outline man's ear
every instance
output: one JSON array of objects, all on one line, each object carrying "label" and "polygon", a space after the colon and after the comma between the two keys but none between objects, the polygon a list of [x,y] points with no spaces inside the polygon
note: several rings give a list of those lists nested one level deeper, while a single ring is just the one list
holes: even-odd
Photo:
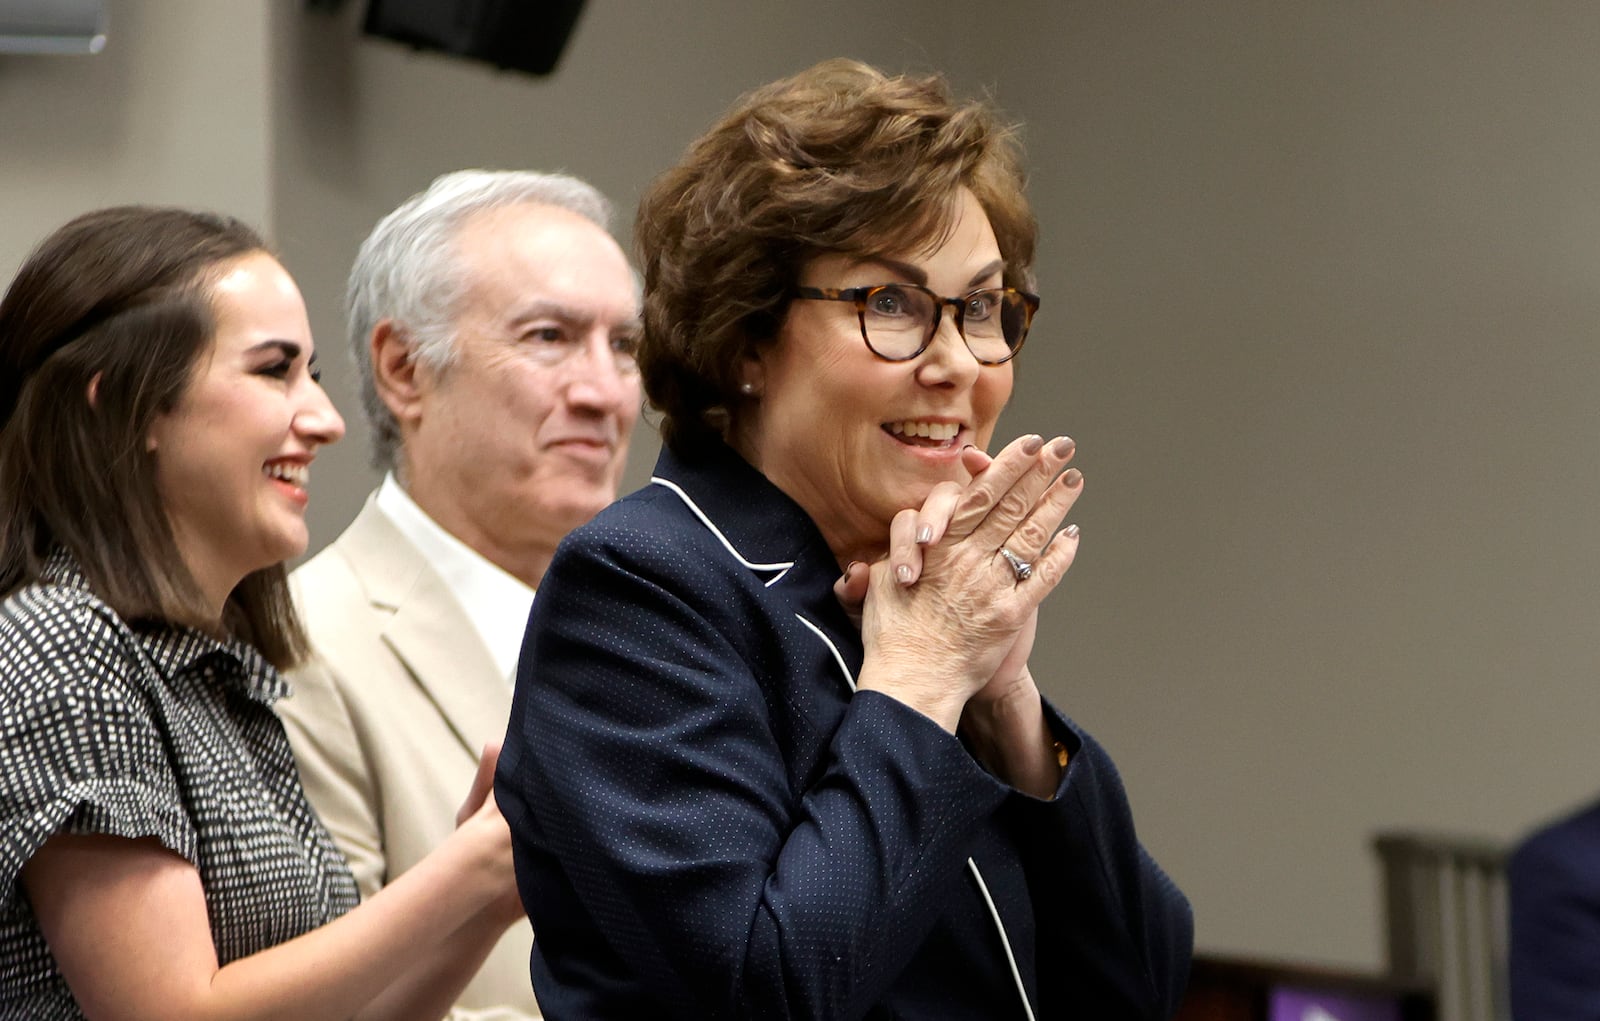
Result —
[{"label": "man's ear", "polygon": [[399,422],[414,421],[419,414],[422,394],[419,384],[419,368],[410,339],[392,319],[383,319],[374,327],[369,340],[369,351],[373,373],[374,387],[379,397]]}]

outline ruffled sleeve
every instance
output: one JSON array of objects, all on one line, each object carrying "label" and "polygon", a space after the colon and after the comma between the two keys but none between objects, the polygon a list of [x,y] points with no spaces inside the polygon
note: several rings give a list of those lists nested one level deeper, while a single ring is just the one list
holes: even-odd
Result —
[{"label": "ruffled sleeve", "polygon": [[0,835],[0,876],[4,907],[11,907],[21,868],[57,832],[106,834],[132,838],[152,837],[193,863],[197,854],[197,834],[184,808],[149,685],[158,677],[141,658],[134,636],[110,611],[88,598],[64,598],[44,588],[22,592],[0,608]]}]

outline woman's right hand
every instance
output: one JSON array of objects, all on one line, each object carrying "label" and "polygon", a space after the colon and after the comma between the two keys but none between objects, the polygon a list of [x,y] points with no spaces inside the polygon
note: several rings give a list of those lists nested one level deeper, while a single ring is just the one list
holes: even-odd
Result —
[{"label": "woman's right hand", "polygon": [[501,747],[501,742],[487,742],[480,751],[480,757],[476,772],[467,794],[456,815],[456,824],[458,828],[480,810],[486,801],[492,800],[494,776]]},{"label": "woman's right hand", "polygon": [[500,742],[489,742],[483,747],[475,776],[468,793],[456,815],[457,827],[455,838],[472,843],[499,890],[488,909],[496,918],[503,918],[507,925],[521,918],[524,912],[516,884],[512,858],[509,828],[499,810],[493,794],[494,775],[501,746]]},{"label": "woman's right hand", "polygon": [[[865,658],[858,687],[887,694],[926,714],[953,733],[969,698],[988,684],[1042,601],[1062,579],[1076,552],[1077,536],[1054,533],[1082,490],[1080,473],[1062,471],[1074,452],[1071,441],[1061,437],[1048,443],[1032,435],[1013,441],[985,467],[977,456],[974,479],[952,493],[948,487],[935,488],[924,508],[902,511],[891,530],[891,556],[871,566],[862,618]],[[944,532],[923,546],[921,574],[907,584],[895,538],[923,532],[955,497]],[[1029,578],[1019,579],[1000,549],[1005,548],[1033,566]]]}]

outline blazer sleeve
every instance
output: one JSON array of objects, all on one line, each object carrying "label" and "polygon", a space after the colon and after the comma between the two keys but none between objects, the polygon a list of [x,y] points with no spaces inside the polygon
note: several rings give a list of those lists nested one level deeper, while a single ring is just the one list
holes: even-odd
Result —
[{"label": "blazer sleeve", "polygon": [[[701,558],[658,552],[665,544],[621,536],[609,550],[588,529],[570,536],[542,586],[525,644],[497,792],[512,824],[520,870],[528,853],[553,856],[593,925],[655,1000],[682,1017],[859,1017],[881,998],[922,943],[942,907],[941,896],[965,864],[974,830],[1007,796],[952,736],[907,706],[873,692],[853,696],[813,776],[791,779],[774,732],[774,718],[790,708],[768,700],[754,674],[747,630],[768,628],[756,641],[781,641],[730,577],[712,577]],[[522,884],[548,968],[561,970],[561,925],[541,917],[537,882]]]},{"label": "blazer sleeve", "polygon": [[1600,811],[1593,811],[1563,825],[1548,829],[1527,840],[1511,858],[1508,868],[1510,911],[1509,981],[1513,1016],[1519,1021],[1551,1021],[1600,1017],[1600,863]]},{"label": "blazer sleeve", "polygon": [[[292,747],[307,797],[348,861],[363,898],[369,898],[393,878],[384,845],[380,797],[336,669],[322,657],[314,657],[291,674],[292,696],[276,704]],[[471,1008],[455,1005],[441,1021],[529,1021],[539,1015],[511,1006]]]},{"label": "blazer sleeve", "polygon": [[1051,728],[1073,754],[1053,801],[1046,802],[1015,793],[1001,810],[1004,823],[1015,834],[1035,916],[1041,1017],[1109,1017],[1163,1019],[1175,1014],[1186,990],[1193,945],[1193,917],[1188,900],[1137,840],[1129,803],[1118,771],[1103,747],[1046,703]]}]

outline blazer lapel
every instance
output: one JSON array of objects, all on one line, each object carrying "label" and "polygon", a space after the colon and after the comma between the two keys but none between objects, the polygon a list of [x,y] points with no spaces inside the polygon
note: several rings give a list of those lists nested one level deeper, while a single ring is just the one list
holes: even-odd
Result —
[{"label": "blazer lapel", "polygon": [[704,526],[711,530],[731,556],[746,567],[770,590],[786,597],[805,626],[830,648],[852,690],[862,664],[860,634],[839,605],[831,588],[840,570],[816,526],[798,505],[728,447],[715,447],[696,462],[683,461],[664,446],[651,481],[675,492]]},{"label": "blazer lapel", "polygon": [[476,758],[484,742],[503,737],[510,698],[510,684],[500,673],[469,618],[434,571],[398,529],[370,502],[340,542],[376,610],[393,614],[382,629],[382,640],[391,648],[420,688],[424,690],[467,752]]}]

